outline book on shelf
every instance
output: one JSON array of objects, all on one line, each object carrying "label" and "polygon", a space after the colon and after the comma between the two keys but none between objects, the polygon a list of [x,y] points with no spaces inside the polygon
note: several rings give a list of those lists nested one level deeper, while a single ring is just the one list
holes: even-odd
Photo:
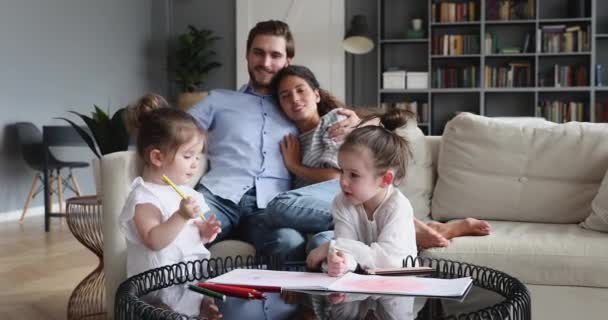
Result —
[{"label": "book on shelf", "polygon": [[521,49],[518,47],[505,47],[500,49],[500,53],[505,54],[517,54],[521,53]]},{"label": "book on shelf", "polygon": [[491,21],[494,20],[518,20],[531,19],[535,17],[535,0],[486,0],[486,19]]},{"label": "book on shelf", "polygon": [[468,54],[479,54],[479,44],[477,35],[465,34],[445,34],[443,35],[434,35],[432,38],[432,54],[450,56]]},{"label": "book on shelf", "polygon": [[577,66],[567,65],[554,64],[552,71],[553,79],[553,87],[559,87],[588,86],[588,80],[587,67],[582,64]]},{"label": "book on shelf", "polygon": [[574,18],[579,18],[588,17],[589,15],[587,11],[588,2],[585,0],[568,0],[568,9],[569,17]]},{"label": "book on shelf", "polygon": [[431,18],[433,22],[447,23],[471,21],[477,21],[476,6],[477,6],[476,1],[470,0],[450,0],[448,1],[434,0],[431,5]]},{"label": "book on shelf", "polygon": [[467,294],[472,285],[472,279],[467,277],[452,279],[444,279],[409,276],[391,276],[363,275],[350,272],[340,277],[331,277],[324,273],[298,272],[250,269],[236,269],[206,281],[210,283],[248,287],[257,287],[261,286],[269,288],[275,287],[285,290],[327,291],[351,293],[386,294],[391,294],[413,296],[463,298]]},{"label": "book on shelf", "polygon": [[537,107],[537,113],[546,119],[558,123],[563,123],[571,121],[576,121],[580,122],[585,121],[584,110],[584,102],[570,101],[568,102],[556,100],[553,101],[549,100],[540,101]]},{"label": "book on shelf", "polygon": [[538,36],[540,41],[540,45],[543,53],[562,53],[585,52],[590,51],[590,34],[588,26],[583,27],[579,25],[571,26],[567,26],[563,24],[557,25],[545,25],[538,29]]},{"label": "book on shelf", "polygon": [[608,99],[604,100],[606,101],[597,101],[595,105],[595,121],[598,122],[604,122],[604,123],[608,122]]},{"label": "book on shelf", "polygon": [[605,82],[604,81],[604,66],[601,64],[596,64],[595,70],[596,70],[595,76],[596,82],[596,86],[603,86]]},{"label": "book on shelf", "polygon": [[478,78],[477,71],[478,67],[476,65],[458,66],[444,65],[446,66],[439,66],[434,69],[432,73],[432,78],[433,88],[473,88],[478,87]]},{"label": "book on shelf", "polygon": [[484,71],[485,87],[488,88],[523,87],[532,87],[532,69],[529,62],[512,62],[501,66],[494,66],[486,65]]},{"label": "book on shelf", "polygon": [[498,53],[498,36],[496,33],[492,32],[486,32],[484,40],[484,45],[485,53],[487,54],[491,54]]},{"label": "book on shelf", "polygon": [[526,33],[526,35],[524,37],[522,48],[522,53],[527,53],[529,52],[530,38],[530,33]]}]

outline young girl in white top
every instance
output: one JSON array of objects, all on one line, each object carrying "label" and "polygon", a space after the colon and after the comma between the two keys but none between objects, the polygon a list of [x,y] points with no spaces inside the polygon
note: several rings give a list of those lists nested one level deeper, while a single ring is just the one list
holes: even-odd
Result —
[{"label": "young girl in white top", "polygon": [[356,129],[347,136],[338,153],[338,161],[341,169],[340,184],[341,191],[334,200],[332,212],[335,226],[335,238],[327,246],[327,271],[330,276],[339,276],[349,271],[354,271],[359,264],[362,268],[401,267],[403,259],[408,255],[417,256],[417,250],[413,211],[410,201],[392,184],[405,176],[410,151],[406,140],[393,131],[406,123],[410,114],[404,110],[394,109],[381,117],[381,126],[367,126]]},{"label": "young girl in white top", "polygon": [[[205,140],[204,130],[197,126],[195,119],[187,113],[174,108],[158,107],[167,104],[162,97],[149,94],[140,99],[136,105],[131,107],[131,127],[135,129],[137,142],[137,153],[144,161],[143,174],[132,182],[132,188],[120,217],[121,228],[127,239],[127,275],[131,276],[157,267],[201,259],[209,257],[209,252],[203,244],[214,240],[220,231],[220,223],[215,216],[206,214],[209,209],[202,195],[186,185],[199,169],[199,160],[204,150]],[[167,176],[189,197],[185,200],[162,179],[163,174]],[[200,214],[205,214],[207,220],[202,220]]]}]

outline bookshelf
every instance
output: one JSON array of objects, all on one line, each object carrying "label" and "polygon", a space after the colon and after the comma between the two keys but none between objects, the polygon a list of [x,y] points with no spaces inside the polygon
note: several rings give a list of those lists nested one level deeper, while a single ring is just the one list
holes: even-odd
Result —
[{"label": "bookshelf", "polygon": [[[466,111],[487,116],[504,117],[527,116],[544,117],[555,122],[577,121],[608,122],[608,1],[592,0],[404,0],[379,0],[377,5],[379,46],[377,51],[378,79],[378,106],[415,108],[419,115],[420,128],[427,134],[441,135],[446,122],[459,112]],[[383,72],[389,70],[402,70],[428,73],[428,88],[409,89],[405,88],[391,89],[383,88]],[[411,19],[423,18],[422,34],[411,34]]]}]

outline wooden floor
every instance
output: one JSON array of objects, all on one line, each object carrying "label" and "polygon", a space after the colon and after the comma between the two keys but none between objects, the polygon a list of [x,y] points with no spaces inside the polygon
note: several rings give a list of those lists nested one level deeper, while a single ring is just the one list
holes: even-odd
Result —
[{"label": "wooden floor", "polygon": [[78,283],[97,266],[97,258],[74,238],[66,224],[61,224],[59,218],[53,218],[50,233],[44,233],[43,217],[27,218],[22,226],[18,221],[12,221],[0,223],[0,319],[67,319],[67,303],[71,293]]}]

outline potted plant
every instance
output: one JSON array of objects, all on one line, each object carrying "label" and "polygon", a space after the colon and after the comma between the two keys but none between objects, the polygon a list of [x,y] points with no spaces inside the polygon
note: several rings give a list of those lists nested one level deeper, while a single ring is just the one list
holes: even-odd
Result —
[{"label": "potted plant", "polygon": [[84,129],[72,120],[62,117],[57,118],[66,121],[73,127],[95,155],[97,158],[92,161],[97,192],[98,197],[101,197],[100,160],[102,156],[110,153],[127,150],[129,144],[130,136],[127,129],[126,120],[126,115],[127,107],[119,108],[112,116],[94,104],[94,110],[91,117],[71,110],[70,113],[77,115],[85,124],[89,131]]},{"label": "potted plant", "polygon": [[212,49],[213,45],[220,37],[214,35],[212,30],[204,29],[199,29],[189,24],[187,33],[179,35],[173,56],[172,67],[177,85],[179,86],[180,92],[177,99],[177,106],[183,109],[187,109],[205,97],[207,93],[202,91],[202,86],[208,73],[212,70],[221,66],[221,63],[213,60],[217,53]]}]

